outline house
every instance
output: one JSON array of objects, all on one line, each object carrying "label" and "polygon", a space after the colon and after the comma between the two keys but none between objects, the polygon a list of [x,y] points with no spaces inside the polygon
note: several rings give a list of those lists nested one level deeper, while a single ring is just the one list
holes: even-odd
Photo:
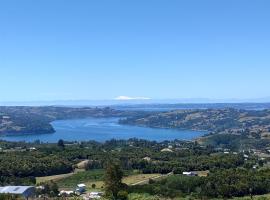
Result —
[{"label": "house", "polygon": [[255,165],[251,168],[256,169],[259,167],[256,165]]},{"label": "house", "polygon": [[244,158],[249,158],[249,156],[245,154],[244,153]]},{"label": "house", "polygon": [[82,193],[86,191],[86,185],[84,184],[78,184],[76,190],[77,192]]},{"label": "house", "polygon": [[193,171],[189,172],[183,172],[182,174],[186,176],[198,176],[198,173],[196,172],[191,172]]},{"label": "house", "polygon": [[76,193],[73,191],[69,191],[61,190],[58,196],[65,196],[65,197],[74,195]]},{"label": "house", "polygon": [[3,187],[0,187],[0,194],[9,194],[22,196],[23,198],[28,199],[30,197],[34,197],[35,193],[35,187],[31,186],[7,186]]},{"label": "house", "polygon": [[35,151],[38,150],[34,147],[30,147],[29,150],[31,151]]},{"label": "house", "polygon": [[38,186],[36,186],[36,190],[44,190],[46,188],[42,185]]},{"label": "house", "polygon": [[89,199],[91,200],[92,199],[100,199],[103,193],[101,192],[91,192],[89,195]]}]

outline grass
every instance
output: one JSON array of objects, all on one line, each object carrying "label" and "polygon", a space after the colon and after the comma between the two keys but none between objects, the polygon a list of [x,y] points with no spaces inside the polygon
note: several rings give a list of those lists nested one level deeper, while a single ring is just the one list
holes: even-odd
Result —
[{"label": "grass", "polygon": [[86,185],[88,189],[91,188],[91,187],[93,183],[97,185],[97,188],[102,186],[100,182],[102,182],[104,174],[104,170],[90,170],[88,171],[83,171],[76,173],[71,176],[69,176],[59,180],[56,180],[56,182],[60,188],[70,189],[74,189],[75,188],[77,184],[82,183],[86,184]]},{"label": "grass", "polygon": [[54,181],[56,182],[62,179],[64,179],[72,176],[76,174],[85,171],[82,169],[76,169],[75,171],[70,173],[64,174],[55,175],[49,176],[40,177],[36,177],[36,182],[37,184],[50,181]]},{"label": "grass", "polygon": [[69,173],[65,174],[54,175],[50,176],[38,177],[36,177],[36,180],[37,184],[50,181],[54,181],[56,182],[62,179],[64,179],[72,176],[80,172],[86,171],[85,170],[85,165],[88,161],[89,160],[84,160],[80,162],[77,165],[77,167],[74,172]]},{"label": "grass", "polygon": [[76,165],[78,169],[85,169],[86,164],[90,161],[88,160],[84,160],[80,162]]},{"label": "grass", "polygon": [[160,177],[160,174],[138,174],[134,175],[131,175],[123,178],[123,183],[127,183],[125,184],[130,185],[138,183],[148,183],[149,179],[151,179],[155,178]]},{"label": "grass", "polygon": [[199,177],[207,177],[210,172],[207,170],[205,171],[195,171],[197,172]]},{"label": "grass", "polygon": [[[84,183],[86,186],[88,191],[93,191],[91,190],[100,191],[103,189],[104,185],[103,181],[104,175],[104,170],[90,170],[88,171],[84,171],[78,172],[68,176],[59,178],[60,179],[55,179],[55,180],[58,185],[60,189],[75,189],[76,185],[80,183]],[[126,171],[125,173],[125,177],[123,179],[123,183],[130,185],[134,184],[139,183],[139,184],[148,183],[149,179],[151,178],[155,178],[160,177],[160,174],[140,174],[137,172],[130,171]],[[96,186],[93,190],[92,186],[94,183]]]},{"label": "grass", "polygon": [[50,176],[42,177],[36,177],[36,182],[37,184],[51,181],[55,181],[60,180],[71,176],[75,173],[70,173],[66,174],[63,174]]}]

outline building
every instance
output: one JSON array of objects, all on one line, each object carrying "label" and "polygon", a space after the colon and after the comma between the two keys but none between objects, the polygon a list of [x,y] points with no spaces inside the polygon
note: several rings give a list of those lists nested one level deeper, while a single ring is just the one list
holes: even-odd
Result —
[{"label": "building", "polygon": [[190,171],[192,172],[183,172],[182,174],[186,176],[198,176],[198,173],[196,172]]},{"label": "building", "polygon": [[76,192],[72,191],[61,190],[59,194],[58,195],[58,196],[62,196],[66,197],[74,195],[75,193]]},{"label": "building", "polygon": [[31,186],[6,186],[4,187],[0,187],[0,194],[6,194],[17,195],[21,196],[26,199],[28,199],[30,197],[34,197],[35,193],[35,187]]},{"label": "building", "polygon": [[76,190],[77,192],[82,193],[86,191],[86,185],[84,184],[78,184]]},{"label": "building", "polygon": [[101,192],[92,192],[89,194],[89,198],[90,200],[95,199],[101,199],[101,196],[104,194]]},{"label": "building", "polygon": [[31,151],[35,151],[38,150],[34,147],[30,147],[29,150]]}]

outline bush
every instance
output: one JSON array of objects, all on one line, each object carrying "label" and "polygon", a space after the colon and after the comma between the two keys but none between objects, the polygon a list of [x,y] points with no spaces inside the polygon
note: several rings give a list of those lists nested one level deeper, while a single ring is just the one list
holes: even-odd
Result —
[{"label": "bush", "polygon": [[117,195],[117,199],[120,200],[127,200],[128,198],[128,192],[126,191],[119,191]]},{"label": "bush", "polygon": [[156,181],[150,178],[149,180],[149,184],[154,184],[155,182]]}]

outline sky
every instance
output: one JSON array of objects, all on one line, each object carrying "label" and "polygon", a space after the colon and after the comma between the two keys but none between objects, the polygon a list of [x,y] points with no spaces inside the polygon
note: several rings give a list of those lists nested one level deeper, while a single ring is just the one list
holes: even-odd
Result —
[{"label": "sky", "polygon": [[22,0],[0,0],[0,101],[82,100],[115,99],[143,98],[160,99],[195,98],[227,99],[234,98],[240,99],[270,97],[270,1],[266,0],[159,0]]}]

